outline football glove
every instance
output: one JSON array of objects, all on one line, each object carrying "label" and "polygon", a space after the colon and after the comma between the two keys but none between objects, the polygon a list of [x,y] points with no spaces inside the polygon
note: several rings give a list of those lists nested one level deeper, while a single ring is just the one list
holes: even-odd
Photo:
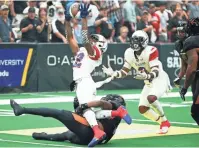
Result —
[{"label": "football glove", "polygon": [[183,87],[182,89],[181,87],[180,94],[181,98],[184,102],[185,100],[185,94],[187,93],[187,89]]},{"label": "football glove", "polygon": [[181,79],[178,77],[174,79],[173,82],[175,87],[180,88],[180,83]]},{"label": "football glove", "polygon": [[145,73],[147,72],[138,72],[134,77],[135,79],[140,80],[145,80],[150,79],[150,75],[148,74]]},{"label": "football glove", "polygon": [[81,5],[80,3],[79,11],[80,9],[80,14],[81,18],[86,18],[88,16],[91,11],[87,10],[89,9],[90,4],[86,4],[88,5],[82,3]]}]

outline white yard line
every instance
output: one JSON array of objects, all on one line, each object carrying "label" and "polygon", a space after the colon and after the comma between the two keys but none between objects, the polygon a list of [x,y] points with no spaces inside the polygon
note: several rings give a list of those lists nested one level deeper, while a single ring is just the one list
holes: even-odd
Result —
[{"label": "white yard line", "polygon": [[[198,125],[196,123],[192,123],[180,122],[171,121],[170,123],[182,125]],[[145,122],[153,122],[154,124],[154,121],[143,119],[132,119],[132,121],[136,121]]]},{"label": "white yard line", "polygon": [[[30,104],[47,103],[52,103],[69,102],[73,102],[74,96],[55,96],[57,97],[41,98],[43,97],[39,98],[35,98],[21,99],[14,99],[20,104]],[[122,96],[126,99],[124,100],[139,99],[140,95],[141,94],[123,94],[120,96]],[[167,98],[180,97],[178,92],[172,92],[170,93],[166,94],[161,98]],[[4,99],[6,100],[0,100],[0,105],[9,105],[10,103],[9,99]],[[95,98],[99,100],[102,97],[106,95],[100,95]],[[189,96],[190,97],[192,93],[190,92],[188,92],[186,96]],[[10,99],[12,99],[11,97]]]},{"label": "white yard line", "polygon": [[[37,145],[50,146],[63,147],[67,146],[65,145],[60,145],[52,144],[38,143],[32,142],[18,141],[12,140],[0,139],[0,142],[8,142],[15,143],[28,144]],[[70,146],[69,145],[69,147],[70,147]]]},{"label": "white yard line", "polygon": [[0,142],[4,142],[17,143],[25,144],[40,145],[46,146],[59,147],[63,147],[78,148],[82,148],[84,147],[70,146],[66,145],[54,144],[40,143],[36,142],[32,142],[20,141],[12,140],[0,139]]}]

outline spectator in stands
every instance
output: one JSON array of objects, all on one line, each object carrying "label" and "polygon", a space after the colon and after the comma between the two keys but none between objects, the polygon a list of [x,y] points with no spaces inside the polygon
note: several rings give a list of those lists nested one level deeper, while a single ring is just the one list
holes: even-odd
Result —
[{"label": "spectator in stands", "polygon": [[40,9],[39,14],[39,23],[38,32],[38,36],[37,38],[38,42],[48,42],[49,40],[49,34],[51,31],[51,25],[49,25],[47,18],[47,14],[46,9]]},{"label": "spectator in stands", "polygon": [[166,4],[165,2],[161,2],[159,5],[159,9],[157,12],[156,10],[156,14],[160,17],[160,24],[159,37],[159,41],[167,42],[166,41],[168,40],[167,31],[167,24],[168,26],[167,21],[168,23],[170,16],[171,18],[170,13],[169,14],[166,10]]},{"label": "spectator in stands", "polygon": [[111,43],[112,40],[113,35],[114,37],[114,32],[113,27],[111,22],[109,21],[108,20],[107,12],[105,8],[101,8],[100,10],[100,14],[99,15],[96,19],[95,23],[96,29],[96,33],[101,34],[108,40],[110,40]]},{"label": "spectator in stands", "polygon": [[2,5],[1,8],[0,24],[0,42],[13,42],[14,40],[11,36],[11,23],[8,17],[9,11],[9,9],[7,5]]},{"label": "spectator in stands", "polygon": [[23,11],[24,16],[25,15],[29,14],[28,13],[29,8],[34,8],[35,10],[36,16],[38,17],[39,12],[39,8],[37,8],[37,1],[31,0],[29,0],[28,3],[28,7],[26,7]]},{"label": "spectator in stands", "polygon": [[144,0],[135,0],[136,5],[135,9],[137,18],[136,16],[137,20],[137,22],[141,21],[141,18],[143,14],[143,11],[146,10],[148,11],[148,8],[144,6]]},{"label": "spectator in stands", "polygon": [[160,23],[160,19],[159,15],[155,13],[157,8],[156,8],[155,4],[151,3],[149,6],[149,11],[150,15],[149,16],[149,20],[154,29],[155,32],[157,37],[159,36]]},{"label": "spectator in stands", "polygon": [[188,16],[186,12],[187,11],[184,11],[181,4],[179,3],[178,2],[175,6],[174,13],[173,14],[173,18],[176,14],[176,10],[177,8],[182,9],[182,17],[184,17],[188,20],[189,17]]},{"label": "spectator in stands", "polygon": [[188,3],[188,12],[189,18],[194,18],[199,17],[199,2],[195,0],[190,3]]},{"label": "spectator in stands", "polygon": [[148,11],[144,10],[142,14],[141,21],[137,23],[137,30],[142,30],[146,32],[148,35],[150,40],[151,36],[151,32],[153,31],[153,27],[150,23],[148,19],[149,18],[148,15],[149,15]]},{"label": "spectator in stands", "polygon": [[[88,20],[87,24],[88,22],[87,26],[88,24],[88,30],[89,34],[95,34],[96,33],[95,22],[95,21],[99,14],[98,8],[94,5],[92,4],[90,4],[89,9],[91,11],[88,16],[88,17],[87,21]],[[90,2],[90,0],[83,0],[83,2],[89,4]]]},{"label": "spectator in stands", "polygon": [[52,36],[52,40],[50,41],[54,42],[58,42],[67,43],[66,35],[66,31],[64,23],[65,20],[64,11],[62,8],[57,10],[57,14],[58,18],[55,20],[53,20],[52,25],[52,29],[53,33]]},{"label": "spectator in stands", "polygon": [[73,33],[75,38],[78,43],[78,44],[82,44],[82,36],[81,32],[82,28],[82,25],[79,24],[77,19],[75,18],[72,19],[73,27]]},{"label": "spectator in stands", "polygon": [[124,25],[128,27],[129,33],[128,32],[128,37],[131,37],[133,33],[136,29],[136,21],[137,23],[136,17],[136,13],[135,8],[136,4],[135,4],[134,0],[130,0],[126,2],[123,7],[124,19]]},{"label": "spectator in stands", "polygon": [[[108,14],[108,18],[112,24],[112,25],[115,29],[115,36],[118,36],[119,34],[119,30],[121,26],[121,22],[123,18],[122,13],[122,9],[119,4],[119,1],[117,0],[103,0],[105,1],[101,1],[101,7],[106,9],[106,13]],[[122,0],[121,2],[123,2]]]},{"label": "spectator in stands", "polygon": [[40,27],[39,24],[38,20],[36,19],[35,8],[31,7],[30,7],[28,11],[28,17],[24,18],[21,22],[20,25],[20,29],[22,33],[22,37],[21,42],[36,42],[37,40],[37,29],[38,31]]},{"label": "spectator in stands", "polygon": [[25,1],[14,1],[13,5],[14,9],[14,17],[12,22],[12,26],[18,28],[20,27],[20,23],[21,21],[24,17],[23,11],[27,6],[27,2]]},{"label": "spectator in stands", "polygon": [[181,7],[176,7],[175,13],[176,15],[169,21],[168,30],[171,31],[171,42],[175,42],[177,39],[177,26],[178,28],[180,24],[187,21],[186,17],[184,16],[183,15],[183,11]]},{"label": "spectator in stands", "polygon": [[188,15],[188,7],[187,2],[189,1],[185,0],[182,0],[181,6],[183,10],[183,12],[184,10],[187,15]]},{"label": "spectator in stands", "polygon": [[128,37],[128,28],[126,26],[122,26],[120,29],[120,36],[117,37],[115,41],[119,43],[126,43],[130,42],[130,39]]}]

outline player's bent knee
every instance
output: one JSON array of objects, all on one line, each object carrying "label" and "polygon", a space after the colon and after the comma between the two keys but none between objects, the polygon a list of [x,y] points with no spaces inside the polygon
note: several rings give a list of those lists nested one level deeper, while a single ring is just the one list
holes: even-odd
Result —
[{"label": "player's bent knee", "polygon": [[199,104],[192,104],[191,111],[191,115],[194,120],[195,120],[198,125],[199,125]]},{"label": "player's bent knee", "polygon": [[148,97],[147,95],[147,99],[149,102],[151,104],[157,100],[157,97],[153,95],[149,95]]},{"label": "player's bent knee", "polygon": [[142,114],[146,113],[145,112],[149,110],[149,107],[143,106],[139,106],[139,112]]}]

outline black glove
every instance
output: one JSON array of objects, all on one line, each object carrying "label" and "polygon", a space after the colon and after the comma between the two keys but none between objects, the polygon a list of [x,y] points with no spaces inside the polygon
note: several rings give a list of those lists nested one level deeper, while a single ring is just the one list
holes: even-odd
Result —
[{"label": "black glove", "polygon": [[187,93],[187,89],[183,87],[182,89],[181,87],[180,94],[180,95],[183,101],[185,101],[185,94]]},{"label": "black glove", "polygon": [[76,87],[76,82],[74,81],[73,80],[70,84],[70,91],[74,91]]},{"label": "black glove", "polygon": [[88,109],[88,104],[86,103],[84,104],[82,104],[76,108],[75,112],[79,115],[82,115],[84,110]]},{"label": "black glove", "polygon": [[178,77],[174,79],[173,82],[175,86],[175,87],[179,88],[180,87],[180,83],[181,79]]},{"label": "black glove", "polygon": [[88,5],[82,3],[81,5],[80,3],[79,11],[80,9],[80,14],[81,18],[86,18],[88,16],[91,11],[87,10],[89,9],[90,4],[86,4]]}]

